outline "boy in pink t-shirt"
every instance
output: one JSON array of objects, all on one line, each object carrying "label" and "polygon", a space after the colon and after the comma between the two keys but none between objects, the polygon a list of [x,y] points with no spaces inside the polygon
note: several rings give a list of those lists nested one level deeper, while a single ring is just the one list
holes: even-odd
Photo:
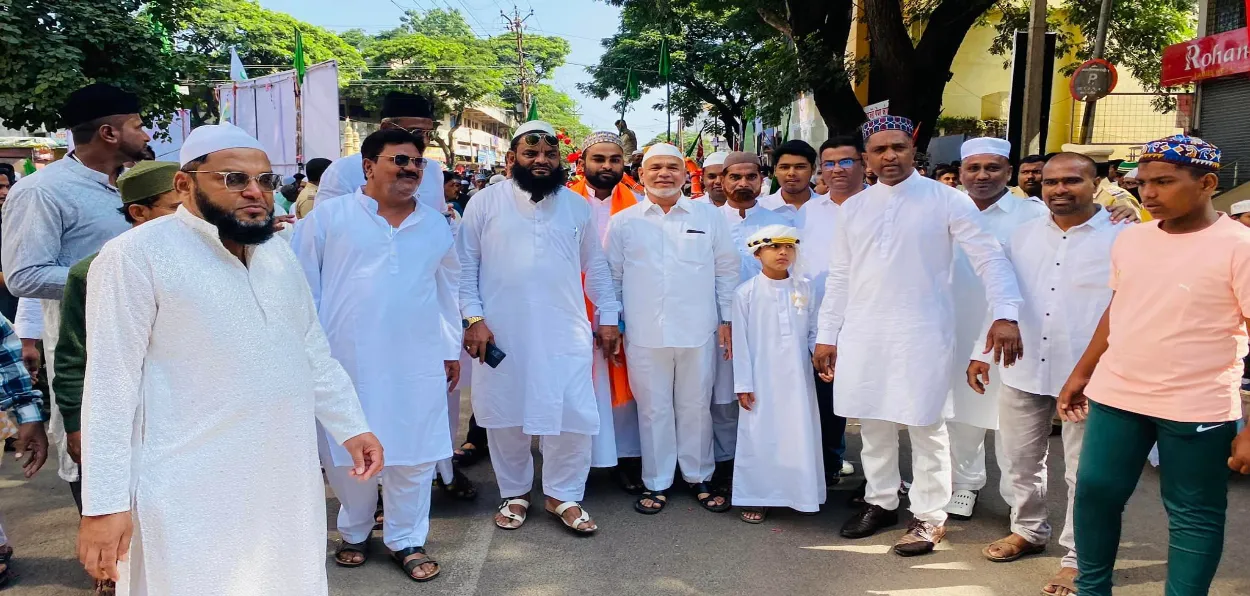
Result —
[{"label": "boy in pink t-shirt", "polygon": [[1250,474],[1250,430],[1238,434],[1235,422],[1242,417],[1239,395],[1241,360],[1247,353],[1246,317],[1250,314],[1250,229],[1218,214],[1210,200],[1218,184],[1220,149],[1197,138],[1179,135],[1146,144],[1139,160],[1140,197],[1155,221],[1125,229],[1112,249],[1110,288],[1115,292],[1094,336],[1059,395],[1059,416],[1067,421],[1087,420],[1084,444],[1078,468],[1074,514],[1079,573],[1076,584],[1080,596],[1110,596],[1124,506],[1134,490],[1151,447],[1159,444],[1162,500],[1169,516],[1170,542],[1166,596],[1207,594],[1223,551],[1229,469]]}]

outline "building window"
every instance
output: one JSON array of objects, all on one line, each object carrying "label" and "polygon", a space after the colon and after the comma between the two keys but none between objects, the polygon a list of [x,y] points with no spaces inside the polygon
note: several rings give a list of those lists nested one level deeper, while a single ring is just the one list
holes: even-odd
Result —
[{"label": "building window", "polygon": [[1244,0],[1208,0],[1207,35],[1226,32],[1247,26],[1246,4]]}]

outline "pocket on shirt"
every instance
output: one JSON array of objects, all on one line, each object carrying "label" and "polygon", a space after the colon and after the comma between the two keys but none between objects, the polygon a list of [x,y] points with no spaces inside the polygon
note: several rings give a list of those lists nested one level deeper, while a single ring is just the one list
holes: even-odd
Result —
[{"label": "pocket on shirt", "polygon": [[704,263],[711,261],[711,239],[709,234],[705,233],[694,233],[684,232],[678,240],[677,255],[679,260],[694,263]]}]

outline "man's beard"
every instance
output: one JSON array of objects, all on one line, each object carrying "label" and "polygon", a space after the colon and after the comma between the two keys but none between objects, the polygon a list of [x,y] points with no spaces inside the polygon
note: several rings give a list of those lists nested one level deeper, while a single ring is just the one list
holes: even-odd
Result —
[{"label": "man's beard", "polygon": [[512,167],[512,176],[517,186],[531,195],[531,200],[536,202],[554,194],[567,182],[568,171],[562,166],[552,169],[551,173],[545,176],[535,176],[531,169],[523,166],[515,162]]},{"label": "man's beard", "polygon": [[1042,187],[1040,183],[1036,184],[1021,184],[1020,187],[1023,191],[1031,197],[1040,197],[1041,193]]},{"label": "man's beard", "polygon": [[680,187],[668,188],[660,188],[646,187],[647,194],[653,196],[663,199],[670,199],[679,197],[683,191]]},{"label": "man's beard", "polygon": [[620,182],[623,178],[623,172],[618,172],[611,170],[601,170],[593,176],[588,175],[587,180],[593,187],[604,191],[614,189]]},{"label": "man's beard", "polygon": [[273,209],[269,211],[268,217],[262,222],[250,223],[243,222],[234,217],[232,213],[222,209],[211,202],[206,194],[196,187],[194,195],[195,200],[203,219],[217,227],[221,238],[230,241],[243,245],[255,245],[262,244],[270,239],[275,233]]},{"label": "man's beard", "polygon": [[743,203],[749,202],[757,197],[759,191],[755,191],[750,188],[742,188],[736,189],[729,196],[738,202]]}]

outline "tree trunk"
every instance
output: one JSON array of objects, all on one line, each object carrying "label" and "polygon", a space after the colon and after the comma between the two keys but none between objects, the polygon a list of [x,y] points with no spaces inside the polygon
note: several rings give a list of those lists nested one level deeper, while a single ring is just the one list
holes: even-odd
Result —
[{"label": "tree trunk", "polygon": [[724,136],[727,146],[731,148],[735,147],[735,140],[739,137],[738,128],[738,122],[733,115],[721,113],[719,118],[724,127]]},{"label": "tree trunk", "polygon": [[[831,135],[855,133],[865,117],[842,61],[850,34],[854,7],[852,0],[788,0],[789,14],[785,16],[789,31],[783,30],[795,42],[800,64],[800,73],[812,90],[815,106],[825,121]],[[775,18],[764,14],[764,19],[776,28]]]},{"label": "tree trunk", "polygon": [[995,0],[944,0],[931,14],[920,40],[914,46],[904,21],[901,6],[897,0],[863,0],[871,40],[870,101],[890,100],[890,113],[909,117],[917,126],[916,143],[920,150],[926,149],[941,112],[944,88],[953,75],[950,69],[956,54],[966,35],[980,16],[993,6]]}]

